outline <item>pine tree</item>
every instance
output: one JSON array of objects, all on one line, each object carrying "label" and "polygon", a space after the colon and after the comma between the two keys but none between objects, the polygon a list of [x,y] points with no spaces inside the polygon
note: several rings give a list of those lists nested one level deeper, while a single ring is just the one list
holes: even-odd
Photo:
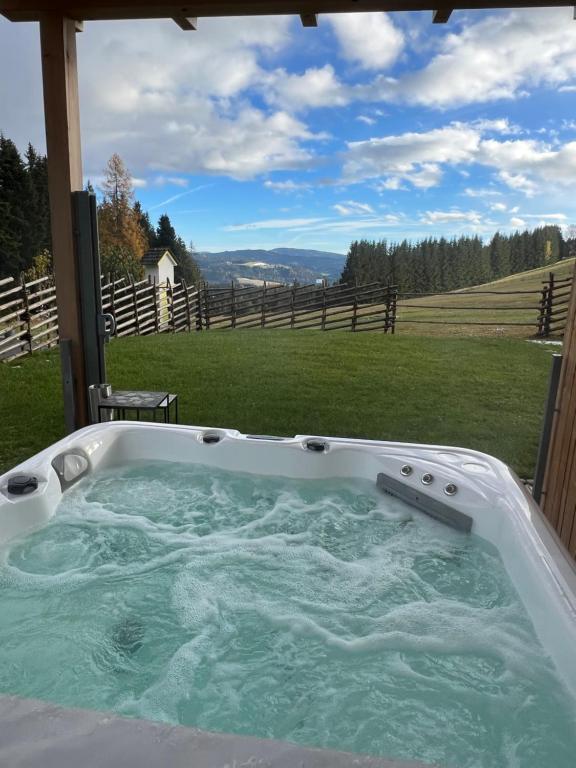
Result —
[{"label": "pine tree", "polygon": [[201,275],[200,270],[192,252],[187,248],[185,243],[182,238],[178,236],[167,214],[162,214],[159,219],[156,231],[155,246],[169,249],[177,263],[175,270],[175,280],[179,281],[183,279],[188,283],[193,284],[198,284],[201,280]]},{"label": "pine tree", "polygon": [[136,201],[134,205],[134,210],[139,220],[140,226],[145,236],[147,243],[147,247],[150,248],[156,247],[156,233],[151,223],[148,212],[143,211],[142,207],[139,201]]},{"label": "pine tree", "polygon": [[15,145],[12,141],[0,135],[0,226],[0,276],[15,276],[32,264],[33,250],[30,227],[27,219],[31,196],[29,179],[23,162]]},{"label": "pine tree", "polygon": [[40,255],[51,251],[50,210],[49,204],[48,185],[47,158],[38,154],[30,143],[26,153],[26,169],[29,177],[30,197],[30,203],[28,213],[28,219],[30,230],[32,253],[33,261]]}]

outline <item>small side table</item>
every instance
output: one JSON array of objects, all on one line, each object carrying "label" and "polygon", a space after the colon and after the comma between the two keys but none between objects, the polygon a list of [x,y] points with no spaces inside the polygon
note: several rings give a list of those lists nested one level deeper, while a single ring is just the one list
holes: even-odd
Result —
[{"label": "small side table", "polygon": [[165,424],[170,422],[171,407],[174,406],[175,423],[178,423],[178,395],[165,392],[118,390],[105,398],[100,398],[98,406],[98,419],[100,423],[102,411],[118,411],[121,419],[126,419],[126,411],[136,411],[136,419],[139,420],[141,411],[154,413],[154,422],[158,412],[163,413],[163,420]]}]

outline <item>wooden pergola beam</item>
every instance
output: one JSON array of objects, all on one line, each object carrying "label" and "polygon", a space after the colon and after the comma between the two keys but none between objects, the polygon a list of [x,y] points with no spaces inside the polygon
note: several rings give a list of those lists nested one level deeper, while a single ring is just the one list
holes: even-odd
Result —
[{"label": "wooden pergola beam", "polygon": [[184,31],[196,31],[198,27],[198,21],[196,17],[175,16],[173,19],[178,26]]},{"label": "wooden pergola beam", "polygon": [[303,27],[318,27],[318,18],[317,14],[300,14],[301,23]]},{"label": "wooden pergola beam", "polygon": [[446,9],[437,10],[433,11],[433,18],[432,20],[434,24],[438,24],[447,23],[454,9],[452,8],[444,8]]},{"label": "wooden pergola beam", "polygon": [[437,0],[431,3],[424,0],[193,0],[185,5],[177,4],[172,0],[84,0],[0,0],[0,12],[12,21],[38,21],[44,13],[56,13],[65,17],[82,20],[108,20],[157,18],[188,19],[208,17],[267,15],[298,15],[307,17],[325,13],[383,11],[432,11],[440,16],[454,10],[474,10],[503,8],[566,7],[574,6],[574,0],[509,0],[503,3],[492,0],[466,0],[460,2]]}]

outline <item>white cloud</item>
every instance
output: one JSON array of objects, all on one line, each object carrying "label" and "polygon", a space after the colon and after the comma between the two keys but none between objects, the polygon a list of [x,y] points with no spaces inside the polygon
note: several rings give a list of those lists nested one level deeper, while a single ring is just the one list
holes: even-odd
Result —
[{"label": "white cloud", "polygon": [[298,111],[312,108],[343,106],[349,103],[350,99],[349,89],[340,83],[335,74],[334,69],[329,63],[320,68],[309,68],[302,74],[288,74],[284,69],[279,69],[261,78],[265,97],[268,102],[294,111]]},{"label": "white cloud", "polygon": [[374,70],[381,70],[389,67],[394,63],[402,51],[404,44],[404,37],[402,33],[393,23],[390,17],[384,13],[376,12],[374,13],[353,13],[331,14],[325,16],[332,27],[338,41],[343,57],[365,69]]},{"label": "white cloud", "polygon": [[500,118],[496,119],[478,119],[473,121],[468,124],[482,132],[492,132],[507,135],[518,135],[524,132],[520,126],[513,124],[506,118]]},{"label": "white cloud", "polygon": [[466,188],[464,191],[464,195],[468,197],[477,198],[481,198],[495,196],[499,196],[503,193],[498,190],[490,188]]},{"label": "white cloud", "polygon": [[333,207],[341,216],[358,215],[373,214],[374,210],[369,204],[361,203],[352,200],[348,200],[343,203],[334,205]]},{"label": "white cloud", "polygon": [[504,203],[496,202],[489,205],[491,211],[498,212],[505,212],[507,211],[507,207]]},{"label": "white cloud", "polygon": [[506,185],[515,190],[523,193],[528,197],[533,197],[537,190],[537,185],[522,174],[513,174],[506,171],[500,171],[499,176]]},{"label": "white cloud", "polygon": [[395,176],[397,177],[392,176],[387,178],[380,182],[376,183],[376,190],[381,193],[385,191],[400,190],[407,189],[403,185],[401,177]]},{"label": "white cloud", "polygon": [[547,214],[523,214],[524,219],[534,219],[550,221],[565,221],[569,218],[563,213],[551,213]]},{"label": "white cloud", "polygon": [[[428,189],[439,184],[445,166],[480,165],[494,170],[501,183],[530,197],[537,193],[560,186],[571,187],[576,184],[576,142],[569,142],[563,145],[524,139],[501,140],[492,138],[484,138],[482,130],[470,123],[453,123],[445,127],[419,133],[413,132],[349,143],[343,166],[343,181],[350,183],[377,178],[384,188],[399,188],[401,182],[406,181],[418,188]],[[463,193],[471,198],[498,194],[490,189],[468,189]]]},{"label": "white cloud", "polygon": [[344,165],[344,179],[351,181],[382,176],[399,180],[408,180],[417,187],[426,188],[439,184],[442,173],[440,164],[454,164],[471,162],[479,150],[480,135],[478,131],[459,124],[423,133],[412,132],[394,136],[390,136],[349,143]]},{"label": "white cloud", "polygon": [[163,186],[167,185],[183,187],[187,187],[189,182],[185,177],[157,175],[152,181],[153,186]]},{"label": "white cloud", "polygon": [[279,219],[265,220],[233,225],[224,226],[224,231],[245,231],[269,229],[283,229],[300,228],[304,226],[315,224],[325,220],[322,218],[298,218],[294,219]]},{"label": "white cloud", "polygon": [[269,189],[280,192],[292,192],[309,189],[311,185],[303,182],[296,182],[292,180],[280,181],[265,180],[264,186]]},{"label": "white cloud", "polygon": [[370,126],[374,125],[377,121],[375,119],[365,115],[358,115],[355,119],[360,122],[362,122]]},{"label": "white cloud", "polygon": [[[310,143],[320,137],[282,108],[254,108],[248,98],[248,90],[259,87],[268,78],[263,63],[267,56],[275,55],[290,43],[290,29],[294,19],[287,17],[229,19],[202,19],[201,34],[184,34],[172,21],[140,21],[87,24],[84,34],[78,36],[81,119],[86,177],[98,176],[110,155],[118,151],[137,178],[153,176],[173,180],[190,173],[226,174],[238,179],[246,179],[267,171],[296,169],[309,165],[315,156]],[[9,119],[2,118],[2,128],[24,148],[29,139],[43,148],[38,45],[37,29],[24,25],[9,25],[0,21],[2,36],[0,47],[0,71],[10,68],[12,61],[24,62],[17,78],[0,78],[0,102],[12,105]],[[32,100],[36,104],[34,113],[29,110]]]},{"label": "white cloud", "polygon": [[428,211],[422,216],[421,221],[423,224],[434,225],[448,223],[466,223],[476,225],[482,224],[482,216],[476,211],[461,211],[454,210],[450,211]]},{"label": "white cloud", "polygon": [[394,79],[379,76],[372,84],[359,88],[363,98],[387,99],[443,109],[459,105],[514,98],[524,95],[527,89],[543,85],[558,86],[573,80],[576,73],[576,26],[572,21],[570,8],[510,12],[506,14],[492,14],[475,23],[465,25],[460,33],[446,34],[440,52],[422,69]]},{"label": "white cloud", "polygon": [[521,228],[526,226],[526,222],[524,219],[517,217],[512,217],[510,220],[510,226],[516,228]]},{"label": "white cloud", "polygon": [[570,85],[566,86],[563,86],[558,89],[558,92],[563,93],[569,93],[576,92],[576,85]]}]

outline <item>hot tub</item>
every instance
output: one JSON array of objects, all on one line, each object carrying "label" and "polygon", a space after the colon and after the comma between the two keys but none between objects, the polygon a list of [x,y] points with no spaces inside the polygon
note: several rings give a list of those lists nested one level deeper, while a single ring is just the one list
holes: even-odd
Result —
[{"label": "hot tub", "polygon": [[234,430],[118,422],[81,429],[0,478],[0,641],[2,648],[0,693],[203,729],[456,768],[573,767],[576,742],[576,574],[543,517],[512,472],[497,459],[465,449],[309,436],[286,438],[244,435]]}]

